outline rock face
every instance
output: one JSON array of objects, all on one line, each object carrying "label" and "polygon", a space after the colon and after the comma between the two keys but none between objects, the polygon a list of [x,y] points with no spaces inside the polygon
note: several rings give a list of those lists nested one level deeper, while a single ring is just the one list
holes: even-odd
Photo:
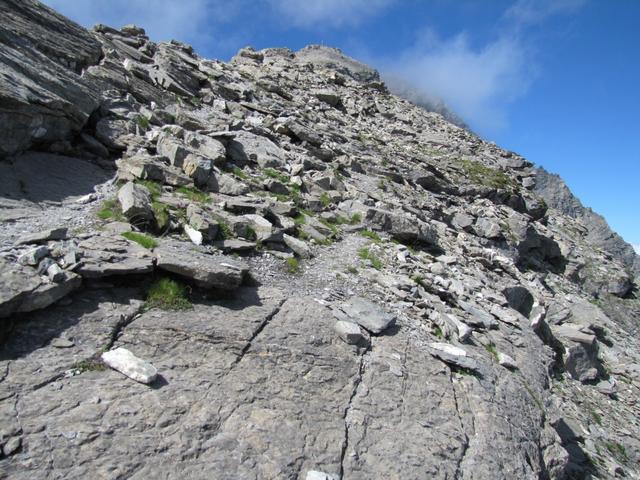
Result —
[{"label": "rock face", "polygon": [[565,191],[523,158],[487,142],[441,117],[389,93],[376,71],[332,48],[242,50],[228,63],[204,59],[179,41],[152,43],[142,28],[97,26],[89,33],[34,0],[0,0],[0,271],[0,476],[13,478],[218,478],[335,480],[392,478],[507,479],[640,478],[640,362],[638,285],[628,270],[636,260]]}]

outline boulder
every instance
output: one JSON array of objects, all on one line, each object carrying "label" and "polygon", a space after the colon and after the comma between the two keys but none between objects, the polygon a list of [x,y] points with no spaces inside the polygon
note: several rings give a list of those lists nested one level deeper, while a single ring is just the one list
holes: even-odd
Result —
[{"label": "boulder", "polygon": [[283,233],[283,241],[295,254],[301,258],[306,259],[313,257],[310,247],[303,241],[289,235]]},{"label": "boulder", "polygon": [[430,354],[448,364],[458,367],[475,371],[479,371],[479,366],[476,360],[468,356],[466,351],[458,347],[446,343],[434,342],[428,345]]},{"label": "boulder", "polygon": [[153,269],[152,256],[148,250],[133,242],[128,241],[124,237],[101,234],[86,239],[80,242],[78,246],[82,254],[82,260],[76,271],[82,276],[88,278],[99,278],[117,275],[133,275],[150,273]]},{"label": "boulder", "polygon": [[59,227],[45,230],[21,236],[16,240],[15,245],[20,245],[36,243],[44,243],[51,240],[57,241],[58,240],[63,240],[67,238],[67,233],[68,229],[65,227]]},{"label": "boulder", "polygon": [[373,226],[383,231],[389,232],[395,239],[401,242],[417,242],[435,245],[437,242],[437,234],[435,229],[430,225],[416,218],[411,218],[404,214],[385,210],[370,208],[366,214],[366,220]]},{"label": "boulder", "polygon": [[118,199],[121,206],[122,212],[132,224],[139,225],[146,225],[154,222],[154,213],[152,207],[150,191],[145,187],[132,182],[128,182],[118,190]]},{"label": "boulder", "polygon": [[252,163],[256,163],[263,168],[278,168],[283,165],[284,157],[284,153],[280,147],[267,138],[243,131],[237,133],[235,137],[230,141],[227,147],[227,152],[231,160],[240,164]]},{"label": "boulder", "polygon": [[132,352],[122,347],[121,347],[102,353],[101,358],[107,366],[140,383],[149,384],[153,382],[157,377],[157,369],[149,363],[137,357]]}]

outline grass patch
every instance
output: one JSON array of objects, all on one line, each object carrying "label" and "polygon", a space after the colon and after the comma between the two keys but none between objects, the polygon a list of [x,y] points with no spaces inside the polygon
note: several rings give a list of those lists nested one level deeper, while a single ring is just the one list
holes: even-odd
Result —
[{"label": "grass patch", "polygon": [[324,225],[331,230],[332,234],[335,236],[339,234],[339,230],[336,225],[328,220],[323,218],[319,218],[318,220]]},{"label": "grass patch", "polygon": [[165,310],[183,310],[193,308],[189,299],[187,287],[175,280],[165,277],[154,282],[149,289],[147,293],[146,304],[147,308],[159,308]]},{"label": "grass patch", "polygon": [[248,179],[248,175],[240,168],[236,166],[232,169],[232,173],[239,178],[243,180],[244,180]]},{"label": "grass patch", "polygon": [[382,243],[382,238],[376,233],[370,230],[363,230],[359,232],[361,236],[362,236],[371,240],[375,243]]},{"label": "grass patch", "polygon": [[469,160],[464,159],[461,163],[467,177],[475,183],[492,188],[510,190],[514,187],[513,183],[510,177],[500,170],[494,168],[488,167],[477,161]]},{"label": "grass patch", "polygon": [[203,204],[210,203],[211,201],[210,195],[193,187],[181,186],[176,190],[180,193],[184,195],[191,201],[197,203]]},{"label": "grass patch", "polygon": [[491,343],[487,343],[489,344],[484,345],[484,347],[493,357],[496,362],[498,361],[498,352],[496,348],[495,344]]},{"label": "grass patch", "polygon": [[444,338],[444,334],[440,326],[436,325],[435,324],[434,330],[434,334],[437,338],[442,339]]},{"label": "grass patch", "polygon": [[300,264],[298,260],[296,258],[292,257],[285,260],[285,266],[288,273],[294,274],[299,272],[300,268]]},{"label": "grass patch", "polygon": [[319,199],[320,203],[326,208],[331,204],[331,200],[329,196],[326,192],[324,192],[320,195]]},{"label": "grass patch", "polygon": [[628,457],[625,446],[620,443],[613,441],[608,441],[604,443],[604,444],[607,449],[610,453],[616,457],[624,460],[628,460]]},{"label": "grass patch", "polygon": [[101,206],[101,209],[97,213],[98,218],[105,220],[125,221],[126,219],[122,213],[119,203],[116,199],[110,199],[104,201]]},{"label": "grass patch", "polygon": [[358,273],[358,269],[354,266],[351,266],[347,267],[347,272],[352,274],[356,274]]},{"label": "grass patch", "polygon": [[94,358],[89,359],[80,361],[74,364],[71,369],[76,371],[77,373],[81,373],[89,371],[105,371],[107,368],[103,362],[98,359]]},{"label": "grass patch", "polygon": [[161,195],[162,191],[162,185],[158,182],[150,180],[136,180],[135,184],[141,185],[148,189],[153,199]]},{"label": "grass patch", "polygon": [[136,118],[136,122],[141,128],[145,130],[149,129],[150,125],[150,120],[145,117],[139,114]]},{"label": "grass patch", "polygon": [[590,409],[590,414],[596,424],[600,426],[601,424],[602,426],[602,418],[600,414],[594,410],[592,409]]},{"label": "grass patch", "polygon": [[378,270],[382,269],[383,265],[382,261],[369,250],[369,249],[365,247],[358,250],[358,255],[361,259],[370,261],[372,267]]},{"label": "grass patch", "polygon": [[151,249],[156,248],[158,244],[156,240],[144,234],[130,231],[131,232],[124,232],[120,235],[129,240],[137,243],[147,249]]},{"label": "grass patch", "polygon": [[285,184],[288,184],[290,180],[290,177],[272,168],[265,168],[263,171],[264,175],[270,178],[272,178],[277,180]]},{"label": "grass patch", "polygon": [[362,220],[362,215],[359,213],[354,213],[349,220],[349,224],[352,225],[354,225],[359,224]]},{"label": "grass patch", "polygon": [[306,215],[302,213],[300,213],[292,220],[294,220],[294,224],[298,226],[301,225],[306,224]]},{"label": "grass patch", "polygon": [[155,217],[158,230],[164,232],[169,226],[170,215],[168,205],[158,201],[152,201],[152,208],[154,212],[154,217]]}]

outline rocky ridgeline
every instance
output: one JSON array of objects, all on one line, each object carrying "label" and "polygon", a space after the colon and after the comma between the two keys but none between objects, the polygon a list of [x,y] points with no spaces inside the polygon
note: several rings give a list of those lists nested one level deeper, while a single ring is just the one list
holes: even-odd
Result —
[{"label": "rocky ridgeline", "polygon": [[594,238],[579,216],[547,207],[532,164],[388,92],[375,71],[331,48],[241,50],[228,64],[199,57],[191,47],[178,42],[152,43],[136,25],[117,30],[100,24],[88,32],[35,1],[0,0],[3,19],[0,28],[0,219],[0,313],[3,336],[0,391],[0,472],[10,478],[133,478],[370,479],[374,478],[533,479],[640,477],[640,353],[637,336],[640,307],[629,262]]}]

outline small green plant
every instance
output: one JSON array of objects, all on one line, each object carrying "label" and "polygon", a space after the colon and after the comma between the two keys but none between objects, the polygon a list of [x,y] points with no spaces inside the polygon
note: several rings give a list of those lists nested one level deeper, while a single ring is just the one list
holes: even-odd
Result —
[{"label": "small green plant", "polygon": [[167,277],[163,277],[155,281],[150,287],[147,293],[146,304],[147,308],[159,308],[165,310],[183,310],[193,308],[189,299],[187,287],[177,281]]},{"label": "small green plant", "polygon": [[110,199],[104,201],[101,206],[101,209],[97,212],[97,216],[101,219],[106,220],[111,220],[122,221],[126,220],[124,216],[121,212],[120,206],[118,201],[114,199]]},{"label": "small green plant", "polygon": [[444,338],[444,334],[440,326],[436,325],[434,328],[434,334],[437,338],[441,339]]},{"label": "small green plant", "polygon": [[144,234],[130,231],[128,232],[124,232],[120,235],[131,241],[135,242],[147,249],[151,249],[156,248],[158,244],[156,240]]},{"label": "small green plant", "polygon": [[162,187],[161,183],[151,180],[137,180],[135,183],[143,186],[148,189],[150,193],[153,200],[162,194]]},{"label": "small green plant", "polygon": [[319,218],[319,221],[328,228],[330,229],[333,235],[338,235],[339,231],[339,230],[336,225],[331,222],[328,220],[323,218]]},{"label": "small green plant", "polygon": [[215,219],[218,223],[218,236],[221,240],[230,239],[234,236],[230,226],[226,221],[219,217]]},{"label": "small green plant", "polygon": [[107,369],[107,368],[103,362],[96,358],[92,358],[83,360],[76,363],[70,368],[78,373],[81,373],[89,371],[103,371]]},{"label": "small green plant", "polygon": [[320,195],[319,199],[321,203],[325,208],[329,206],[331,204],[331,200],[329,195],[325,192],[324,192]]},{"label": "small green plant", "polygon": [[362,220],[362,215],[359,213],[354,213],[349,220],[349,224],[354,225],[359,224]]},{"label": "small green plant", "polygon": [[142,129],[146,130],[150,127],[150,123],[149,119],[139,114],[136,118],[136,122]]},{"label": "small green plant", "polygon": [[487,343],[489,344],[484,345],[485,349],[492,355],[495,361],[498,361],[498,352],[496,348],[495,344],[491,343]]},{"label": "small green plant", "polygon": [[378,188],[384,191],[386,191],[387,185],[385,179],[381,179],[383,178],[379,179],[377,184]]},{"label": "small green plant", "polygon": [[593,419],[597,425],[602,425],[602,418],[600,414],[594,410],[592,409],[590,409],[590,414]]},{"label": "small green plant", "polygon": [[347,272],[352,274],[356,274],[358,273],[358,269],[354,266],[351,266],[347,267]]},{"label": "small green plant", "polygon": [[499,189],[513,189],[514,185],[510,177],[500,170],[486,166],[477,161],[476,161],[466,159],[461,161],[463,169],[467,177],[475,183],[489,187]]},{"label": "small green plant", "polygon": [[626,449],[621,443],[614,441],[607,441],[604,445],[610,453],[616,457],[625,460],[629,459],[627,454]]},{"label": "small green plant", "polygon": [[383,265],[382,261],[377,257],[376,257],[368,248],[364,247],[358,250],[358,255],[361,259],[370,261],[372,267],[378,270],[382,269]]},{"label": "small green plant", "polygon": [[245,229],[244,239],[245,238],[249,240],[256,240],[257,238],[257,234],[254,228],[250,226],[246,226]]},{"label": "small green plant", "polygon": [[193,187],[181,186],[176,190],[180,193],[184,195],[191,201],[197,203],[205,204],[211,202],[211,197],[205,192],[203,192]]},{"label": "small green plant", "polygon": [[299,213],[293,220],[294,220],[294,224],[298,226],[306,223],[306,217],[303,213]]},{"label": "small green plant", "polygon": [[248,175],[240,168],[236,166],[236,167],[233,168],[232,173],[239,178],[243,180],[246,180],[248,177]]},{"label": "small green plant", "polygon": [[265,168],[263,171],[264,175],[271,178],[275,179],[283,183],[288,184],[290,180],[290,177],[272,168]]},{"label": "small green plant", "polygon": [[377,233],[370,230],[362,230],[361,232],[360,230],[360,235],[371,240],[375,243],[382,243],[382,239]]},{"label": "small green plant", "polygon": [[299,272],[300,266],[299,262],[296,258],[292,257],[287,259],[286,258],[285,264],[287,271],[292,274]]},{"label": "small green plant", "polygon": [[158,201],[152,201],[152,208],[154,212],[154,218],[155,218],[158,230],[163,232],[167,230],[169,226],[170,215],[168,205]]}]

